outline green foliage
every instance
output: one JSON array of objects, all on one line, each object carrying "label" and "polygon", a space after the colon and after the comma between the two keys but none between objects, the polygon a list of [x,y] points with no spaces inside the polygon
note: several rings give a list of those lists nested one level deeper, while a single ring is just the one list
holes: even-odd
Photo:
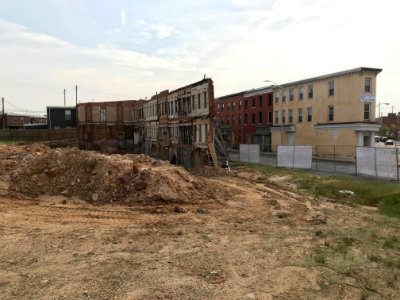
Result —
[{"label": "green foliage", "polygon": [[395,193],[388,195],[383,197],[383,198],[379,205],[379,212],[390,217],[400,218],[400,193]]},{"label": "green foliage", "polygon": [[327,254],[324,250],[323,248],[319,247],[314,250],[313,257],[314,261],[318,264],[326,264]]},{"label": "green foliage", "polygon": [[378,134],[381,136],[385,136],[391,139],[396,139],[396,126],[393,124],[387,124],[389,125],[383,124],[380,128]]},{"label": "green foliage", "polygon": [[383,244],[384,247],[386,248],[399,250],[400,248],[400,239],[396,236],[392,236],[385,239],[385,240]]}]

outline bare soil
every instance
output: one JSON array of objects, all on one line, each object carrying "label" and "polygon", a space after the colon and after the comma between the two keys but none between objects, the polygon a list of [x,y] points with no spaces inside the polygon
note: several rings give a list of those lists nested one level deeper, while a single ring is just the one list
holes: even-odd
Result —
[{"label": "bare soil", "polygon": [[[106,156],[73,148],[51,149],[43,145],[27,146],[3,146],[0,150],[1,161],[0,184],[0,299],[271,299],[400,299],[399,286],[395,276],[399,271],[400,250],[393,248],[381,250],[378,246],[366,244],[364,237],[376,235],[375,244],[398,233],[399,225],[378,215],[373,209],[361,207],[354,208],[332,203],[327,199],[315,199],[298,192],[288,177],[270,179],[246,168],[237,168],[228,173],[208,167],[192,175],[182,168],[141,156]],[[343,256],[338,247],[344,240],[347,252]],[[386,263],[389,258],[394,259],[390,269]]]}]

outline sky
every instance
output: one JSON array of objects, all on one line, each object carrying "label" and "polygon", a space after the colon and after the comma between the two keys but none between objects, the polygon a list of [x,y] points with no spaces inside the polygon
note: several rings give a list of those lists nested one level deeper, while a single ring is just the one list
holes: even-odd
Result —
[{"label": "sky", "polygon": [[263,81],[270,80],[280,84],[359,67],[370,67],[384,69],[378,76],[376,102],[381,104],[381,113],[400,112],[400,90],[398,85],[400,77],[400,2],[389,0],[210,0],[147,0],[0,0],[0,97],[5,97],[5,112],[41,113],[45,111],[46,106],[64,106],[64,89],[66,89],[66,106],[75,106],[75,86],[78,85],[78,102],[105,101],[149,98],[157,92],[167,89],[172,90],[203,79],[204,75],[213,79],[215,97],[268,85]]}]

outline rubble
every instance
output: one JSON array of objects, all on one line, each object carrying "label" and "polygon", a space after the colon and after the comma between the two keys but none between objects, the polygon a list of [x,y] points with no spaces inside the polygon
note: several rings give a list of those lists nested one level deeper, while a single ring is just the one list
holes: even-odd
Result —
[{"label": "rubble", "polygon": [[146,156],[130,154],[124,155],[106,155],[89,151],[83,151],[76,148],[63,148],[53,149],[41,144],[21,146],[1,146],[1,165],[0,178],[8,178],[8,182],[1,184],[10,191],[34,197],[41,195],[62,195],[66,197],[78,197],[88,202],[103,203],[117,202],[127,204],[137,204],[144,205],[162,203],[202,203],[212,201],[213,186],[207,185],[203,178],[199,179],[192,175],[182,167],[172,165],[168,162],[156,160]]}]

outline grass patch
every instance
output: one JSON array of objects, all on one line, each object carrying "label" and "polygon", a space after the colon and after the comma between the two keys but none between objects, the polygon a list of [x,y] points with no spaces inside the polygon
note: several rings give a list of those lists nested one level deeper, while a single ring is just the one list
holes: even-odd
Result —
[{"label": "grass patch", "polygon": [[326,251],[322,248],[321,249],[320,247],[315,249],[313,255],[313,259],[317,264],[321,264],[322,265],[326,264],[327,256],[327,255]]},{"label": "grass patch", "polygon": [[384,197],[380,203],[379,208],[379,212],[390,217],[400,218],[400,193],[396,193],[396,194],[389,195]]},{"label": "grass patch", "polygon": [[400,240],[399,238],[395,236],[391,236],[391,237],[385,239],[383,245],[386,248],[399,250],[400,248]]},{"label": "grass patch", "polygon": [[20,140],[16,141],[18,140],[0,140],[0,144],[9,145],[17,145],[27,143],[24,141]]},{"label": "grass patch", "polygon": [[[295,170],[250,163],[236,163],[235,166],[245,166],[258,171],[267,176],[277,175],[278,176],[290,175],[293,182],[297,184],[298,188],[316,197],[324,197],[332,199],[336,202],[357,205],[379,206],[379,211],[384,214],[394,217],[400,218],[400,185],[397,183],[378,180],[374,180],[363,178],[354,178],[346,176],[339,176],[335,177],[329,176],[322,176],[306,171]],[[340,193],[339,190],[349,190],[355,193],[350,197]]]}]

